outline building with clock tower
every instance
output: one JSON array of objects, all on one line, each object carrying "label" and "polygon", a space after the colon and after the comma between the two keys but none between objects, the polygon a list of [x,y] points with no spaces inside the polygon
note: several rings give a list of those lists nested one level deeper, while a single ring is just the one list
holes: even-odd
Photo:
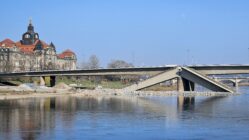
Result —
[{"label": "building with clock tower", "polygon": [[0,72],[6,72],[31,71],[54,70],[72,70],[76,69],[76,66],[77,58],[75,53],[69,49],[59,54],[57,54],[56,48],[54,44],[52,42],[48,44],[44,41],[40,40],[39,34],[35,32],[34,27],[31,20],[30,20],[28,25],[27,30],[22,36],[21,40],[17,42],[15,42],[10,39],[6,39],[0,42]]}]

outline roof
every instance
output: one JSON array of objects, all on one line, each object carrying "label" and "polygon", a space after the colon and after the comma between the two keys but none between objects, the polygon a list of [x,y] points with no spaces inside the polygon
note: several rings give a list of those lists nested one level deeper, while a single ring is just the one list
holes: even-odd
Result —
[{"label": "roof", "polygon": [[[43,49],[45,49],[49,47],[53,48],[55,51],[55,47],[53,43],[51,41],[51,44],[49,45],[45,42],[41,40],[36,40],[34,44],[30,45],[24,45],[20,42],[22,41],[15,42],[10,39],[9,40],[8,38],[0,42],[0,47],[6,47],[10,48],[11,47],[17,46],[20,50],[21,51],[27,54],[32,54],[34,51],[37,45],[41,45]],[[57,55],[57,57],[60,59],[71,58],[76,55],[75,54],[74,52],[68,49],[62,52],[62,53]],[[5,46],[2,46],[3,45]]]},{"label": "roof", "polygon": [[16,41],[16,46],[19,47],[20,50],[25,53],[29,53],[33,52],[33,51],[35,47],[35,45],[22,45],[20,41],[18,41],[17,43]]},{"label": "roof", "polygon": [[69,57],[75,56],[75,53],[72,51],[68,49],[62,52],[62,53],[57,55],[57,56],[59,59],[63,59]]},{"label": "roof", "polygon": [[19,41],[15,43],[17,47],[19,47],[22,52],[27,53],[33,53],[35,46],[39,43],[41,43],[43,49],[47,49],[45,48],[49,47],[49,45],[43,41],[41,40],[36,40],[36,42],[34,44],[30,45],[24,45]]},{"label": "roof", "polygon": [[49,46],[47,43],[41,40],[37,40],[35,43],[35,44],[39,42],[40,41],[42,43],[43,49],[50,47]]},{"label": "roof", "polygon": [[0,47],[4,47],[11,48],[15,46],[15,42],[10,39],[9,40],[8,38],[0,42]]},{"label": "roof", "polygon": [[49,46],[53,48],[54,50],[55,48],[55,46],[52,41]]}]

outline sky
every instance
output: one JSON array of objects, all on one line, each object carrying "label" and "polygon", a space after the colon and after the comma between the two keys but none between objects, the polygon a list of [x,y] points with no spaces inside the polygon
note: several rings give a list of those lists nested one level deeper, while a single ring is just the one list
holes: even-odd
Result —
[{"label": "sky", "polygon": [[37,33],[38,32],[41,39],[48,43],[53,42],[57,48],[57,52],[61,52],[69,48],[77,54],[78,62],[86,61],[91,55],[95,54],[99,59],[102,67],[105,67],[111,60],[124,60],[139,66],[160,66],[172,64],[184,65],[189,64],[249,64],[249,0],[1,0],[0,13],[0,40],[7,38],[17,41],[21,40],[22,33],[26,32],[30,17]]}]

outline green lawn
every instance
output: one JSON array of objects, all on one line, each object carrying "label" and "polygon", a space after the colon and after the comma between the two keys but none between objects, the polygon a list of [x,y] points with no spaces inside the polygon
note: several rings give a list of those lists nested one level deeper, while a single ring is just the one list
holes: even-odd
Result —
[{"label": "green lawn", "polygon": [[104,88],[118,89],[123,88],[129,85],[125,84],[124,84],[120,81],[105,81],[107,80],[100,81],[96,82],[98,81],[84,80],[86,79],[82,80],[73,80],[65,78],[61,79],[63,78],[58,78],[56,81],[56,83],[64,82],[64,83],[69,85],[70,84],[78,84],[76,85],[81,86],[87,88],[94,88],[98,86],[100,86]]}]

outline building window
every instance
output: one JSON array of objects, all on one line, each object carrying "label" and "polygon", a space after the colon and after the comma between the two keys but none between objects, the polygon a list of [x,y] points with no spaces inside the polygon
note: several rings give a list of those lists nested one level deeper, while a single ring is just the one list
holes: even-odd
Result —
[{"label": "building window", "polygon": [[35,38],[38,39],[38,35],[36,33]]},{"label": "building window", "polygon": [[26,33],[25,38],[30,38],[30,36],[31,35],[27,34]]}]

